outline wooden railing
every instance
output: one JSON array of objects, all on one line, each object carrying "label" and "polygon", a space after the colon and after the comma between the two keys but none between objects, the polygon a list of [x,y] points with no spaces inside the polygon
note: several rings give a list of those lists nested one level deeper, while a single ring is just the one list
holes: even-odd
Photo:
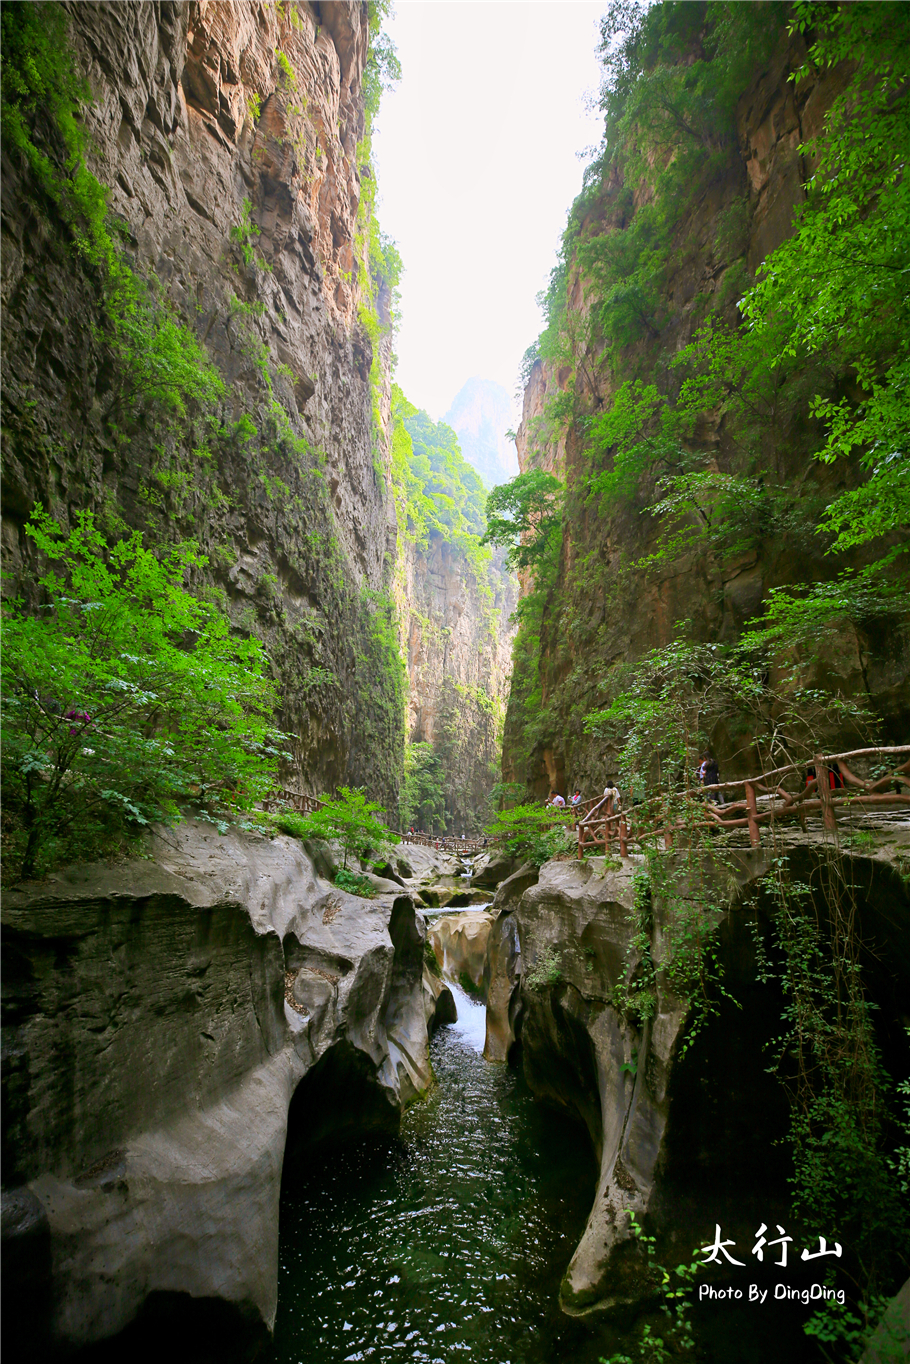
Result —
[{"label": "wooden railing", "polygon": [[[865,748],[838,754],[819,755],[810,763],[816,774],[795,792],[784,789],[784,780],[807,773],[807,764],[790,764],[752,777],[691,788],[679,797],[689,804],[688,819],[669,815],[665,798],[659,795],[627,808],[613,809],[614,796],[601,798],[578,823],[578,858],[583,858],[587,849],[618,843],[619,854],[626,857],[630,841],[641,845],[649,838],[662,838],[667,849],[685,828],[748,829],[751,846],[760,847],[762,826],[795,817],[805,829],[808,812],[821,812],[824,830],[836,834],[838,827],[837,809],[847,807],[851,813],[869,809],[910,808],[910,756],[891,772],[871,782],[854,776],[845,766],[848,760],[894,758],[910,754],[910,746]],[[742,789],[743,797],[722,805],[713,802],[711,796]],[[827,775],[835,763],[840,767],[843,786],[831,788]],[[885,792],[887,786],[897,786],[897,791]]]},{"label": "wooden railing", "polygon": [[299,813],[306,814],[313,813],[322,807],[325,802],[315,797],[286,788],[278,788],[261,802],[263,811],[269,812],[289,807]]}]

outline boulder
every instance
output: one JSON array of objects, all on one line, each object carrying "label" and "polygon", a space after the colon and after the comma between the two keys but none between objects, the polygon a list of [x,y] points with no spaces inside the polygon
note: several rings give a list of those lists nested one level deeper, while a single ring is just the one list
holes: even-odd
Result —
[{"label": "boulder", "polygon": [[525,891],[538,882],[540,871],[536,864],[527,862],[500,883],[489,909],[495,916],[510,912],[520,900]]},{"label": "boulder", "polygon": [[[432,1084],[422,979],[426,929],[409,896],[400,892],[372,901],[351,896],[320,879],[298,839],[216,831],[211,824],[188,821],[149,840],[148,858],[119,865],[88,864],[6,893],[2,996],[8,1061],[4,1068],[4,1178],[14,1191],[4,1211],[4,1240],[34,1266],[33,1293],[7,1302],[4,1331],[29,1330],[35,1295],[48,1297],[49,1340],[54,1348],[79,1346],[118,1333],[155,1295],[178,1294],[239,1305],[271,1329],[277,1298],[278,1208],[289,1106],[301,1079],[344,1053],[338,1073],[354,1069],[374,1099],[373,1111],[394,1126],[403,1105]],[[361,1122],[360,1096],[341,1086],[317,1136]]]},{"label": "boulder", "polygon": [[474,862],[475,869],[471,879],[471,884],[477,887],[494,888],[507,878],[515,869],[515,860],[508,856],[497,853],[486,853]]},{"label": "boulder", "polygon": [[440,967],[454,979],[466,974],[477,990],[482,989],[487,947],[487,941],[493,920],[490,914],[476,910],[467,910],[461,913],[442,915],[433,920],[428,930],[429,939]]}]

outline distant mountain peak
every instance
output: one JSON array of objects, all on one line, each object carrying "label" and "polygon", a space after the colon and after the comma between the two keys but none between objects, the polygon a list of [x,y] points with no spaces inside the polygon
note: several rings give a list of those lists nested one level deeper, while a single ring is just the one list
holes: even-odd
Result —
[{"label": "distant mountain peak", "polygon": [[473,377],[464,384],[442,420],[457,432],[462,453],[489,488],[508,481],[520,472],[514,444],[504,435],[514,422],[508,390],[494,381],[480,377]]}]

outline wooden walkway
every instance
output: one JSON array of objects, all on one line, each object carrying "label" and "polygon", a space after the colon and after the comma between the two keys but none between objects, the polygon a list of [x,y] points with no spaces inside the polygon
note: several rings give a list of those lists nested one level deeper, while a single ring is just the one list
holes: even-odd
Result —
[{"label": "wooden walkway", "polygon": [[[910,809],[910,745],[861,749],[839,754],[818,755],[814,760],[815,777],[805,783],[806,764],[791,764],[752,777],[692,788],[681,794],[687,808],[685,817],[669,814],[665,799],[659,795],[637,804],[614,811],[613,796],[599,799],[578,823],[578,859],[597,846],[606,851],[615,843],[621,856],[627,856],[629,843],[645,844],[649,839],[662,839],[666,849],[687,829],[694,827],[721,830],[748,829],[751,847],[761,846],[761,828],[795,818],[805,830],[808,813],[821,814],[824,831],[837,836],[839,812],[854,815],[889,809]],[[872,783],[844,774],[842,787],[830,788],[828,774],[833,764],[859,759],[883,759],[893,760],[895,769]],[[711,800],[711,792],[719,796],[742,791],[742,796],[722,805]]]},{"label": "wooden walkway", "polygon": [[[813,759],[816,775],[805,784],[806,764],[791,764],[751,777],[691,788],[683,793],[684,815],[669,812],[665,798],[659,794],[635,805],[628,796],[621,809],[613,810],[614,797],[599,797],[554,811],[553,823],[576,824],[578,859],[595,849],[615,847],[621,856],[628,856],[629,845],[645,846],[649,840],[661,840],[668,850],[687,829],[748,830],[751,847],[761,846],[761,828],[794,819],[806,830],[808,815],[820,815],[825,833],[837,835],[839,814],[853,817],[877,811],[910,809],[910,745],[859,749],[844,753],[820,755]],[[448,854],[470,857],[495,848],[494,839],[463,839],[448,835],[395,833],[401,847],[416,843]],[[831,788],[828,779],[830,766],[855,760],[891,760],[895,769],[871,783],[846,774],[843,787]],[[292,809],[306,815],[323,807],[324,800],[287,788],[279,788],[261,803],[264,810]],[[715,801],[723,795],[724,805]]]}]

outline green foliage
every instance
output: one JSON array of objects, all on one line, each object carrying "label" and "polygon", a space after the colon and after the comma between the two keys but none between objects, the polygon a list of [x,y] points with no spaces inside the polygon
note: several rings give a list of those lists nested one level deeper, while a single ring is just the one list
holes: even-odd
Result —
[{"label": "green foliage", "polygon": [[250,199],[245,198],[242,205],[240,221],[231,228],[230,237],[237,245],[245,265],[249,267],[255,263],[266,269],[270,268],[257,251],[255,245],[255,241],[261,233],[260,228],[254,222],[252,217],[253,205]]},{"label": "green foliage", "polygon": [[53,566],[39,579],[47,601],[38,614],[27,614],[18,602],[8,608],[4,624],[3,759],[7,800],[21,822],[22,875],[32,875],[51,859],[62,839],[71,853],[83,831],[108,821],[137,829],[153,820],[176,816],[178,800],[200,792],[226,805],[248,809],[272,787],[281,753],[273,744],[269,721],[275,697],[259,642],[232,639],[226,618],[184,590],[186,571],[206,563],[191,543],[176,546],[160,559],[144,547],[138,532],[109,549],[89,512],[77,513],[77,526],[68,535],[38,506],[25,530]]},{"label": "green foliage", "polygon": [[430,742],[408,743],[405,750],[403,783],[399,797],[399,810],[402,829],[416,823],[421,829],[434,830],[444,826],[446,811],[445,773],[439,757]]},{"label": "green foliage", "polygon": [[[778,354],[823,353],[857,376],[858,397],[831,398],[818,394],[811,410],[828,428],[818,458],[829,462],[857,450],[870,478],[861,490],[840,497],[828,509],[826,527],[836,532],[835,551],[872,540],[910,523],[910,420],[907,397],[910,386],[910,305],[904,280],[910,223],[910,191],[904,169],[910,150],[910,103],[905,85],[910,74],[910,16],[904,6],[887,7],[865,3],[835,8],[802,0],[795,7],[795,28],[814,31],[815,41],[797,81],[846,60],[856,64],[850,83],[827,112],[823,135],[799,150],[814,159],[814,169],[793,235],[760,268],[759,281],[742,302],[746,318],[759,337],[773,337]],[[782,338],[773,332],[782,315],[790,322]]]},{"label": "green foliage", "polygon": [[487,827],[487,835],[498,844],[511,856],[525,857],[539,866],[557,853],[566,850],[565,831],[573,825],[574,817],[570,809],[527,804],[498,812],[495,818]]},{"label": "green foliage", "polygon": [[852,1311],[848,1302],[841,1303],[834,1299],[829,1299],[816,1311],[803,1328],[806,1334],[820,1343],[828,1359],[832,1357],[826,1347],[834,1347],[835,1357],[847,1360],[860,1360],[865,1357],[863,1353],[879,1323],[882,1334],[876,1336],[873,1357],[885,1364],[899,1364],[907,1358],[907,1351],[910,1346],[910,1332],[899,1317],[881,1322],[890,1300],[876,1294],[870,1299],[861,1301],[858,1311]]},{"label": "green foliage", "polygon": [[539,570],[551,559],[562,529],[562,483],[552,475],[536,469],[519,475],[508,483],[492,489],[486,500],[487,529],[482,542],[508,547],[507,564],[519,570]]},{"label": "green foliage", "polygon": [[375,898],[376,890],[372,883],[363,875],[354,873],[344,868],[340,868],[335,872],[334,883],[338,888],[362,898]]},{"label": "green foliage", "polygon": [[[696,1280],[703,1262],[693,1261],[688,1264],[679,1264],[671,1272],[657,1261],[656,1237],[646,1234],[634,1211],[629,1209],[628,1215],[632,1232],[638,1244],[645,1252],[647,1278],[660,1294],[662,1312],[666,1322],[664,1329],[666,1336],[656,1334],[648,1321],[643,1324],[636,1345],[636,1357],[614,1353],[609,1360],[601,1359],[600,1364],[635,1364],[635,1358],[645,1364],[662,1364],[674,1357],[688,1354],[696,1347],[690,1317]],[[681,1281],[674,1287],[673,1274]]]},{"label": "green foliage", "polygon": [[767,951],[756,927],[756,947],[761,980],[778,979],[785,995],[781,1034],[772,1043],[772,1070],[778,1074],[790,1100],[794,1174],[791,1182],[793,1207],[811,1235],[837,1235],[847,1248],[847,1267],[866,1300],[886,1290],[903,1272],[910,1249],[910,1219],[899,1195],[900,1168],[888,1151],[889,1086],[876,1045],[871,1004],[866,997],[856,930],[856,890],[835,849],[830,849],[807,883],[794,878],[787,855],[777,855],[763,885],[774,909],[772,918],[775,952]]},{"label": "green foliage", "polygon": [[370,31],[370,42],[366,67],[363,78],[364,103],[367,122],[367,135],[369,138],[383,91],[391,89],[401,77],[401,67],[393,44],[382,28],[382,23],[392,10],[391,0],[369,0],[368,8]]},{"label": "green foliage", "polygon": [[653,929],[653,915],[650,877],[645,873],[638,873],[633,877],[634,901],[630,917],[633,933],[626,951],[626,969],[624,977],[614,988],[611,1003],[619,1012],[632,1018],[640,1030],[655,1015],[657,1006],[656,973],[651,951],[651,936]]},{"label": "green foliage", "polygon": [[458,975],[458,983],[462,990],[471,997],[477,999],[482,998],[484,993],[482,985],[477,985],[466,970],[462,970]]},{"label": "green foliage", "polygon": [[[107,208],[107,191],[86,167],[84,160],[86,135],[80,119],[81,105],[91,99],[89,88],[78,74],[69,45],[65,12],[54,3],[4,5],[2,13],[2,118],[5,138],[24,155],[40,184],[57,205],[72,230],[76,249],[101,273],[109,343],[118,362],[108,416],[139,400],[154,403],[183,415],[187,400],[210,406],[225,393],[223,383],[193,333],[175,317],[156,282],[148,286],[126,264]],[[51,135],[47,139],[48,151],[42,150],[35,138],[41,110],[49,115],[64,147],[62,159]]]},{"label": "green foliage", "polygon": [[347,861],[349,854],[365,860],[368,856],[376,858],[387,854],[392,844],[398,841],[379,817],[383,812],[378,803],[369,801],[362,789],[341,786],[334,800],[327,802],[317,811],[295,819],[293,833],[299,838],[315,838],[330,842],[339,841],[344,851],[343,869],[347,871]]},{"label": "green foliage", "polygon": [[558,984],[561,978],[561,972],[558,955],[553,947],[547,943],[530,972],[524,978],[525,987],[539,993],[548,988]]},{"label": "green foliage", "polygon": [[433,976],[438,979],[442,978],[441,970],[434,951],[431,939],[428,935],[424,941],[424,965],[426,970]]},{"label": "green foliage", "polygon": [[621,753],[619,768],[629,785],[637,775],[653,786],[656,801],[686,801],[700,754],[710,745],[712,732],[725,721],[731,733],[742,732],[749,743],[742,754],[761,768],[804,761],[813,755],[823,735],[850,726],[861,737],[871,721],[861,703],[800,685],[794,676],[783,675],[772,688],[765,659],[752,653],[750,637],[737,646],[678,642],[649,652],[639,663],[616,667],[605,682],[615,697],[609,707],[588,714],[584,728],[609,740]]},{"label": "green foliage", "polygon": [[432,534],[452,544],[459,552],[477,579],[478,585],[488,593],[487,572],[490,556],[482,547],[484,488],[479,476],[462,456],[456,433],[444,423],[433,423],[426,413],[413,407],[395,385],[393,389],[393,481],[399,513],[399,522],[407,539],[425,548]]}]

